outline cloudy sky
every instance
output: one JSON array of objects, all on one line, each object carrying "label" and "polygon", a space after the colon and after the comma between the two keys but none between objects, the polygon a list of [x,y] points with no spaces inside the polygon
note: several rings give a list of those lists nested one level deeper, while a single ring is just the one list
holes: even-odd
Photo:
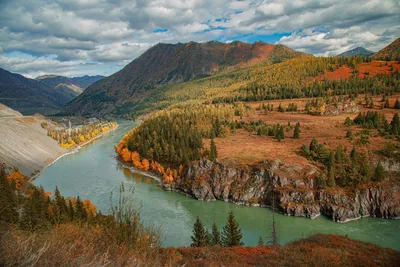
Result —
[{"label": "cloudy sky", "polygon": [[67,76],[92,75],[96,74],[109,75],[119,70],[150,47],[159,42],[169,43],[216,40],[223,42],[238,40],[251,43],[260,40],[270,43],[280,43],[295,49],[321,56],[331,56],[359,46],[376,51],[400,36],[400,0],[318,0],[268,0],[263,1],[203,0],[31,0],[0,0],[0,67],[31,77],[46,74],[58,74]]}]

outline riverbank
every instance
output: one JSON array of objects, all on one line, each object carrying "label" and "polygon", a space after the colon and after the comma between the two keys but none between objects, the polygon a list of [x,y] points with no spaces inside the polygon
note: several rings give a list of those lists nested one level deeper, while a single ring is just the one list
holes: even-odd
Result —
[{"label": "riverbank", "polygon": [[30,181],[32,181],[42,174],[42,172],[55,163],[60,159],[68,155],[73,154],[79,152],[80,149],[85,146],[97,139],[103,137],[104,135],[105,134],[115,130],[119,127],[118,123],[117,126],[106,131],[101,133],[93,138],[90,139],[81,144],[79,144],[73,147],[68,149],[66,152],[59,156],[44,167],[33,175],[33,176],[30,177]]},{"label": "riverbank", "polygon": [[249,171],[240,170],[226,166],[223,162],[203,160],[192,164],[178,177],[171,183],[166,182],[153,172],[138,170],[123,163],[124,167],[155,179],[163,190],[177,192],[189,197],[206,202],[219,200],[239,205],[267,208],[271,209],[275,205],[274,210],[284,215],[314,219],[322,215],[326,216],[336,222],[344,223],[371,216],[389,219],[400,219],[400,201],[397,197],[400,193],[399,187],[387,181],[355,189],[351,192],[339,188],[326,190],[315,189],[313,180],[293,179],[293,167],[285,165],[279,161],[261,163],[258,167],[253,166]]}]

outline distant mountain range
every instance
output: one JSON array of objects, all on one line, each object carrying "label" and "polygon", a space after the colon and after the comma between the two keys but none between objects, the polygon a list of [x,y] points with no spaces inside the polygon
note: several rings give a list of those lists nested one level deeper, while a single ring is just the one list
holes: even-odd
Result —
[{"label": "distant mountain range", "polygon": [[296,51],[282,45],[274,45],[261,42],[250,44],[241,42],[223,43],[212,41],[211,42],[199,43],[194,42],[173,44],[157,44],[138,57],[120,71],[90,86],[78,97],[67,105],[64,111],[66,114],[77,115],[102,116],[112,114],[119,114],[121,109],[124,113],[126,108],[138,102],[152,94],[158,88],[164,85],[191,80],[208,76],[224,69],[241,66],[250,66],[256,64],[270,64],[293,58],[313,56],[312,55]]},{"label": "distant mountain range", "polygon": [[362,47],[356,47],[355,49],[349,50],[338,55],[336,56],[343,57],[360,56],[366,56],[368,57],[374,54],[375,53]]},{"label": "distant mountain range", "polygon": [[67,103],[73,99],[83,91],[82,86],[86,86],[87,82],[91,77],[87,76],[75,78],[84,80],[81,84],[66,77],[52,75],[39,77],[36,80],[27,78],[23,76],[0,68],[0,103],[4,104],[20,112],[24,115],[30,115],[36,113],[40,113],[46,115],[54,114],[60,111],[65,105]]},{"label": "distant mountain range", "polygon": [[101,75],[90,76],[86,75],[84,76],[71,78],[71,80],[81,88],[84,90],[91,85],[96,82],[106,77]]},{"label": "distant mountain range", "polygon": [[45,76],[40,76],[34,79],[52,88],[57,91],[64,96],[67,101],[66,103],[74,99],[86,89],[89,85],[102,79],[105,76],[98,75],[94,76],[90,76],[86,75],[81,77],[77,77],[69,78],[64,76],[52,75],[43,75]]}]

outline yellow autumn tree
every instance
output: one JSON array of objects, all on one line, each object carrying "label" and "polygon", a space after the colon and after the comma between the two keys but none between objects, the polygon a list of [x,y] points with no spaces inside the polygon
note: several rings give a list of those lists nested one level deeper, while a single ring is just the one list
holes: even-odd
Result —
[{"label": "yellow autumn tree", "polygon": [[8,175],[8,179],[10,183],[12,183],[14,182],[16,186],[16,188],[18,188],[24,183],[25,179],[25,178],[20,172],[17,168],[15,168],[12,173]]},{"label": "yellow autumn tree", "polygon": [[142,166],[143,170],[147,171],[148,169],[149,171],[150,165],[150,164],[148,160],[147,159],[143,159],[142,162]]},{"label": "yellow autumn tree", "polygon": [[131,152],[126,148],[124,148],[122,149],[120,154],[123,161],[126,162],[130,162],[131,160]]},{"label": "yellow autumn tree", "polygon": [[83,203],[85,209],[88,214],[89,215],[93,217],[96,215],[97,211],[97,209],[95,205],[89,200],[84,200]]},{"label": "yellow autumn tree", "polygon": [[142,166],[140,156],[138,152],[135,151],[131,153],[131,159],[133,164],[135,168],[140,169],[142,169]]}]

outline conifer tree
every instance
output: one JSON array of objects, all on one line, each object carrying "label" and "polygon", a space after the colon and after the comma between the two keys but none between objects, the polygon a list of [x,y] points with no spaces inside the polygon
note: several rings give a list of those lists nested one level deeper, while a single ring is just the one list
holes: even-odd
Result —
[{"label": "conifer tree", "polygon": [[74,207],[70,198],[68,201],[68,211],[67,209],[69,219],[71,220],[69,221],[73,221],[75,216],[75,212]]},{"label": "conifer tree", "polygon": [[394,109],[400,109],[400,103],[398,98],[397,97],[394,107]]},{"label": "conifer tree", "polygon": [[4,165],[0,163],[0,204],[1,202],[0,211],[0,221],[4,221],[9,223],[16,222],[18,218],[17,215],[15,208],[16,208],[15,201],[15,197],[7,178],[7,175],[6,170]]},{"label": "conifer tree", "polygon": [[260,235],[257,246],[259,247],[263,247],[264,246],[264,242],[262,237]]},{"label": "conifer tree", "polygon": [[68,216],[67,212],[67,208],[66,203],[64,198],[61,194],[57,186],[56,187],[54,194],[55,214],[54,213],[55,218],[54,219],[56,224],[62,223],[67,221],[67,216]]},{"label": "conifer tree", "polygon": [[214,142],[214,139],[211,139],[210,147],[210,151],[209,158],[212,162],[213,161],[216,159],[217,159],[217,150],[216,146]]},{"label": "conifer tree", "polygon": [[271,234],[271,239],[270,243],[275,246],[279,246],[279,240],[278,233],[275,220],[275,191],[273,191],[273,196],[272,201],[273,199],[272,206],[272,217]]},{"label": "conifer tree", "polygon": [[193,231],[193,235],[191,237],[192,241],[191,246],[194,247],[203,247],[209,245],[209,238],[208,233],[203,226],[198,216],[194,225]]},{"label": "conifer tree", "polygon": [[329,157],[328,170],[328,178],[327,183],[328,187],[334,187],[336,185],[335,180],[335,159],[333,153],[334,152],[331,152]]},{"label": "conifer tree", "polygon": [[300,128],[300,124],[298,121],[296,125],[295,125],[293,138],[296,139],[298,139],[300,136],[300,131],[301,133]]},{"label": "conifer tree", "polygon": [[375,173],[373,179],[375,181],[382,181],[384,178],[384,169],[381,163],[382,162],[379,162],[376,167],[375,169]]},{"label": "conifer tree", "polygon": [[236,221],[233,212],[231,211],[228,216],[226,225],[223,228],[222,234],[221,237],[223,245],[227,247],[235,246],[239,246],[243,245],[243,242],[241,241],[242,237],[241,229],[240,229],[239,225]]},{"label": "conifer tree", "polygon": [[82,221],[86,221],[87,219],[87,213],[84,207],[83,203],[78,195],[75,206],[75,216],[77,220]]},{"label": "conifer tree", "polygon": [[221,245],[219,246],[223,245],[221,243],[220,233],[217,226],[215,222],[214,222],[212,226],[211,243],[211,244],[215,246],[216,245]]},{"label": "conifer tree", "polygon": [[393,117],[390,126],[391,124],[391,128],[392,134],[397,135],[399,135],[400,133],[400,119],[398,113],[395,113]]},{"label": "conifer tree", "polygon": [[389,108],[390,107],[389,100],[387,97],[384,103],[384,108]]}]

